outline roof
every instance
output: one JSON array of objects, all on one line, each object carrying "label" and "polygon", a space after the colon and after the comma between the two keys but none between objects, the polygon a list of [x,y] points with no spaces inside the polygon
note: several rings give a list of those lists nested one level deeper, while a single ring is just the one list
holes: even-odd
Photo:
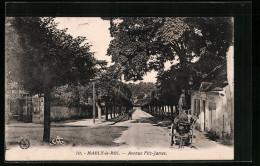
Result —
[{"label": "roof", "polygon": [[[206,91],[204,92],[213,91],[222,91],[224,87],[228,85],[227,78],[227,68],[225,64],[221,64],[223,65],[219,66],[212,71],[209,75],[205,77],[198,83],[197,82],[197,86],[195,86],[194,85],[193,90]],[[201,86],[198,86],[199,85]]]},{"label": "roof", "polygon": [[214,83],[208,82],[201,82],[199,90],[201,91],[205,91],[209,89],[212,85]]}]

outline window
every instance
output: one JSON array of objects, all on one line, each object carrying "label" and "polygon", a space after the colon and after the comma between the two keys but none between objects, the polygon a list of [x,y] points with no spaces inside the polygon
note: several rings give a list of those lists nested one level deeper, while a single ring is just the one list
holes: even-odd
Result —
[{"label": "window", "polygon": [[216,110],[216,103],[210,102],[209,103],[209,110]]},{"label": "window", "polygon": [[194,115],[199,115],[200,111],[200,99],[194,99]]},{"label": "window", "polygon": [[197,109],[196,112],[198,116],[200,113],[200,99],[197,99]]}]

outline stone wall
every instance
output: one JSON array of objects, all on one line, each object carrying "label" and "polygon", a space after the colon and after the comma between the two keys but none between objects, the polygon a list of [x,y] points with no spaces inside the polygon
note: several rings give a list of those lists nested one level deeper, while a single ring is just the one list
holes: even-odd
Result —
[{"label": "stone wall", "polygon": [[51,106],[51,121],[58,121],[70,119],[74,119],[85,118],[89,116],[92,112],[92,110],[79,108],[62,106]]}]

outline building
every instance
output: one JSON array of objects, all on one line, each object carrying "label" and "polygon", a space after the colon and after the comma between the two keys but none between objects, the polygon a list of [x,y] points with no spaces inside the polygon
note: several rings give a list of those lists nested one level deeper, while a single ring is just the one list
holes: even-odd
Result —
[{"label": "building", "polygon": [[194,88],[190,91],[191,97],[191,113],[199,117],[197,121],[196,127],[201,131],[210,132],[215,134],[221,138],[225,136],[227,137],[233,135],[233,116],[234,116],[232,108],[231,109],[232,103],[232,98],[230,94],[230,87],[227,80],[227,70],[226,63],[222,65],[217,67],[213,72],[200,82],[199,86]]},{"label": "building", "polygon": [[44,100],[43,96],[35,95],[31,95],[22,87],[15,82],[11,82],[13,83],[8,83],[7,86],[5,95],[5,99],[7,103],[5,107],[6,115],[6,119],[9,123],[9,121],[15,122],[16,121],[21,121],[27,123],[43,123],[44,105]]}]

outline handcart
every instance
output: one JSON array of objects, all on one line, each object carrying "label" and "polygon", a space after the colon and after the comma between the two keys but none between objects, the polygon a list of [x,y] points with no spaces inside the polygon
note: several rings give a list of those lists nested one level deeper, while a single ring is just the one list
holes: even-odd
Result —
[{"label": "handcart", "polygon": [[171,137],[171,146],[176,145],[180,146],[178,147],[180,148],[184,148],[184,146],[188,146],[192,148],[194,148],[193,142],[194,132],[194,126],[196,122],[197,118],[195,117],[191,117],[189,121],[180,121],[172,123],[171,127],[171,131],[170,135]]}]

